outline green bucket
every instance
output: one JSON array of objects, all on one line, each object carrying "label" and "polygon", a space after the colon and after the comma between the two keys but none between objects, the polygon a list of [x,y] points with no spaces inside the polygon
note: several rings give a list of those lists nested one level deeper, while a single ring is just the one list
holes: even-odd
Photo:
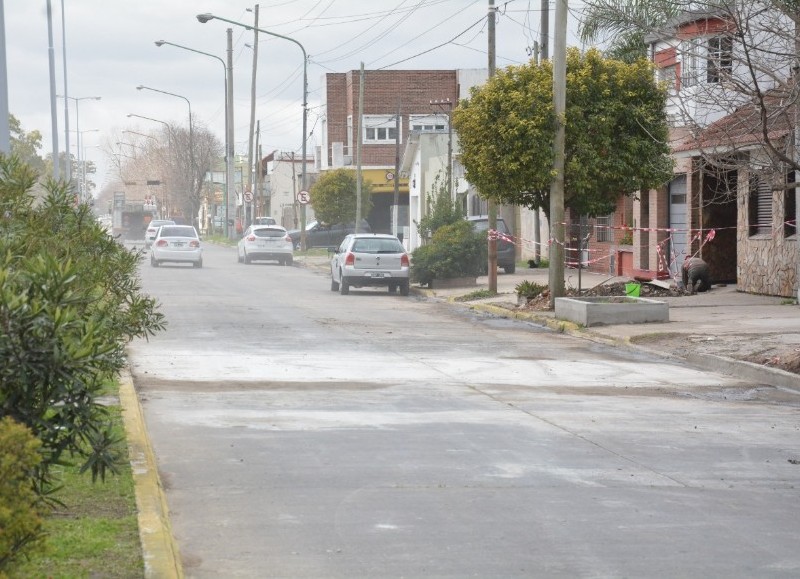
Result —
[{"label": "green bucket", "polygon": [[631,297],[640,297],[640,291],[641,285],[638,283],[626,283],[625,287],[626,291],[626,296]]}]

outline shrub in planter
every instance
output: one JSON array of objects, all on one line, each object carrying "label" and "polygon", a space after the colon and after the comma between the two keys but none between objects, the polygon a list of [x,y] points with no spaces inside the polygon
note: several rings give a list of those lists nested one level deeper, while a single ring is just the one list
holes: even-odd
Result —
[{"label": "shrub in planter", "polygon": [[530,299],[539,296],[543,291],[547,289],[547,285],[542,285],[535,282],[531,282],[526,279],[515,286],[515,291],[518,296]]},{"label": "shrub in planter", "polygon": [[429,243],[416,249],[412,254],[411,265],[411,279],[422,285],[429,285],[435,279],[449,279],[461,277],[477,277],[487,259],[486,233],[476,233],[469,222],[462,220],[442,227],[435,231]]}]

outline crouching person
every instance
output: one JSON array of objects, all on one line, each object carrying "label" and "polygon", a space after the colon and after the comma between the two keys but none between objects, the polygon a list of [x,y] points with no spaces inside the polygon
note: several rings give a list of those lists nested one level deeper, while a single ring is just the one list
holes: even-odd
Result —
[{"label": "crouching person", "polygon": [[687,257],[684,262],[682,270],[682,277],[684,288],[692,294],[699,292],[705,292],[711,288],[710,272],[708,264],[700,258],[696,257]]}]

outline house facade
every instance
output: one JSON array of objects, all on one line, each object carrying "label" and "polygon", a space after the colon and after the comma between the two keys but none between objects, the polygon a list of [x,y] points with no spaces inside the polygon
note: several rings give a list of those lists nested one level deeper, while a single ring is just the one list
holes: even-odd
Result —
[{"label": "house facade", "polygon": [[[300,154],[293,152],[282,152],[277,150],[262,158],[261,162],[262,174],[264,181],[265,202],[258,216],[266,216],[273,217],[277,223],[288,229],[300,229],[302,220],[302,206],[298,199],[298,194],[303,188],[302,176],[303,172],[303,160]],[[310,188],[316,180],[319,174],[313,157],[308,155],[305,162],[306,180],[306,190]],[[305,217],[307,223],[314,219],[313,206],[307,204]]]},{"label": "house facade", "polygon": [[669,140],[675,161],[673,179],[662,189],[638,192],[632,206],[632,273],[643,277],[680,279],[680,269],[685,256],[700,256],[709,264],[714,282],[736,283],[740,291],[781,296],[797,296],[798,284],[797,194],[793,185],[796,180],[792,169],[794,120],[792,65],[794,61],[793,26],[779,13],[747,13],[748,6],[742,5],[741,12],[687,12],[670,22],[663,31],[646,38],[659,80],[667,84],[669,92],[667,112],[671,128]]}]

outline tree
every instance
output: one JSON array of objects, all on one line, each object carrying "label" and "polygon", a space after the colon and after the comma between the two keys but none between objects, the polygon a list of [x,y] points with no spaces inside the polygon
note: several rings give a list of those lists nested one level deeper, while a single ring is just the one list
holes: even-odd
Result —
[{"label": "tree", "polygon": [[[310,192],[315,215],[320,222],[329,224],[354,222],[356,218],[357,192],[356,171],[342,168],[324,172],[312,187]],[[362,180],[361,191],[361,217],[367,215],[372,208],[371,189],[370,184]]]},{"label": "tree", "polygon": [[[796,0],[713,0],[706,2],[662,0],[587,0],[587,17],[580,34],[585,41],[603,36],[617,38],[624,33],[642,38],[641,51],[646,54],[645,35],[666,38],[675,37],[681,16],[687,22],[715,21],[712,31],[685,42],[676,42],[674,48],[681,65],[679,78],[668,78],[673,88],[669,103],[675,110],[673,125],[682,129],[695,149],[700,151],[701,162],[697,165],[707,178],[719,183],[719,190],[704,203],[727,202],[736,192],[736,182],[728,183],[726,176],[739,169],[750,170],[753,147],[759,144],[766,153],[759,161],[761,174],[785,175],[788,170],[800,170],[800,163],[792,150],[792,139],[797,115],[796,106],[798,91],[796,65],[800,43],[800,3]],[[793,179],[783,185],[790,189],[794,187]]]},{"label": "tree", "polygon": [[29,428],[41,442],[42,463],[37,466],[34,484],[42,496],[55,486],[52,468],[70,456],[83,457],[82,469],[91,471],[93,479],[114,471],[124,452],[106,424],[107,409],[98,399],[108,381],[116,378],[126,362],[125,347],[132,338],[149,336],[164,328],[163,315],[158,312],[155,299],[142,295],[137,272],[141,254],[128,250],[105,233],[85,203],[75,208],[73,195],[67,183],[46,181],[47,196],[35,204],[29,192],[36,180],[36,174],[17,159],[0,155],[0,214],[6,217],[0,221],[0,361],[0,418],[9,417]]},{"label": "tree", "polygon": [[630,62],[647,58],[647,47],[644,41],[645,35],[659,28],[670,19],[689,7],[689,3],[672,0],[586,0],[580,27],[580,37],[583,42],[589,44],[609,39],[609,43],[604,52],[607,57]]},{"label": "tree", "polygon": [[[672,167],[667,140],[668,129],[664,109],[667,91],[655,83],[652,65],[642,60],[629,64],[604,58],[597,49],[582,54],[576,49],[570,49],[567,56],[565,206],[582,215],[602,215],[612,212],[620,195],[628,195],[640,189],[660,186],[670,180]],[[549,209],[549,192],[552,179],[554,127],[551,62],[546,61],[539,65],[532,63],[501,70],[483,86],[473,89],[469,100],[462,101],[453,113],[453,123],[459,137],[462,163],[466,170],[466,178],[486,196],[505,203]]]},{"label": "tree", "polygon": [[39,156],[38,152],[42,145],[42,134],[37,130],[29,132],[25,132],[19,120],[13,114],[9,115],[10,137],[11,153],[17,156],[21,161],[40,173],[44,171],[45,167],[44,160]]}]

